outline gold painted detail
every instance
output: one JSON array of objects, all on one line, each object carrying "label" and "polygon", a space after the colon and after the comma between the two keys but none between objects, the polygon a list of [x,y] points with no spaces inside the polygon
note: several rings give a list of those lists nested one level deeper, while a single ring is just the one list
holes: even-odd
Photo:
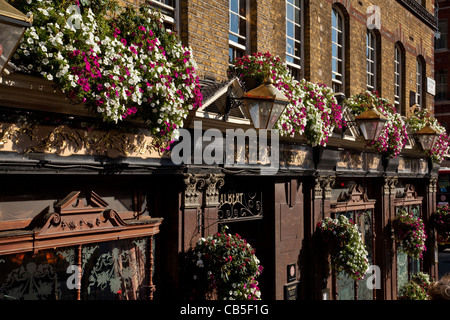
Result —
[{"label": "gold painted detail", "polygon": [[342,150],[339,154],[339,158],[337,164],[337,168],[341,169],[345,169],[362,170],[363,168],[363,161],[361,152],[343,151]]},{"label": "gold painted detail", "polygon": [[12,151],[25,154],[30,153],[48,153],[57,154],[61,156],[82,155],[101,155],[113,158],[122,157],[157,158],[165,157],[154,146],[151,136],[144,134],[123,133],[118,131],[104,131],[77,129],[73,129],[67,125],[53,126],[46,126],[35,124],[5,123],[0,123],[0,152]]}]

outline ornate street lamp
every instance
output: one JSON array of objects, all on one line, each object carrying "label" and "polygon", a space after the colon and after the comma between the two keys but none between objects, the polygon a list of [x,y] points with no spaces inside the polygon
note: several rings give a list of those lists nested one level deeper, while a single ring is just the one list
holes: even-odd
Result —
[{"label": "ornate street lamp", "polygon": [[385,116],[372,105],[369,109],[365,111],[358,115],[355,119],[356,122],[359,126],[363,134],[364,138],[368,141],[372,141],[377,139],[381,133],[387,120]]},{"label": "ornate street lamp", "polygon": [[425,127],[415,133],[415,136],[419,142],[421,146],[424,151],[430,151],[440,136],[440,132],[439,134],[431,125],[427,124]]},{"label": "ornate street lamp", "polygon": [[273,84],[273,80],[269,77],[265,79],[263,84],[256,88],[243,94],[244,106],[244,110],[247,118],[250,118],[255,129],[272,129],[275,124],[289,103],[289,101]]},{"label": "ornate street lamp", "polygon": [[11,57],[15,51],[27,27],[31,27],[32,17],[28,17],[20,11],[16,9],[5,1],[4,0],[0,0],[0,77],[3,72]]}]

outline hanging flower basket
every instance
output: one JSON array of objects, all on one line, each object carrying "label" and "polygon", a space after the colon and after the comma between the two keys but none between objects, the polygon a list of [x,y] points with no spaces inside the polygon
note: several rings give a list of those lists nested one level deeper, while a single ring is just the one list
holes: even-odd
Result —
[{"label": "hanging flower basket", "polygon": [[406,124],[400,114],[396,111],[394,106],[388,101],[390,100],[378,96],[377,92],[366,91],[352,96],[344,102],[355,117],[367,110],[373,105],[388,119],[382,132],[377,140],[370,142],[373,149],[383,154],[383,158],[390,159],[394,158],[399,155],[406,144],[407,138]]},{"label": "hanging flower basket", "polygon": [[[59,88],[74,102],[101,116],[104,121],[119,124],[122,120],[131,118],[143,121],[154,138],[155,147],[162,149],[169,147],[190,110],[199,107],[202,99],[198,78],[195,73],[196,64],[189,49],[182,46],[178,37],[169,30],[164,29],[161,15],[146,4],[137,9],[131,6],[122,8],[113,0],[26,1],[12,0],[12,4],[24,13],[31,12],[34,18],[33,26],[27,30],[13,58],[13,62],[26,72],[42,76],[51,81]],[[114,17],[107,17],[112,12]]]},{"label": "hanging flower basket", "polygon": [[440,134],[439,138],[431,150],[425,151],[425,155],[430,158],[433,163],[441,163],[448,152],[449,148],[449,137],[446,131],[445,127],[442,126],[437,119],[436,119],[430,114],[426,111],[418,111],[408,119],[408,126],[412,134],[413,134],[425,127],[425,126],[430,125]]},{"label": "hanging flower basket", "polygon": [[418,272],[412,276],[410,281],[405,284],[400,290],[399,295],[399,300],[429,300],[430,296],[429,292],[434,282],[433,278],[427,274],[422,272]]},{"label": "hanging flower basket", "polygon": [[279,130],[281,135],[293,137],[296,133],[305,136],[309,143],[313,146],[326,146],[329,138],[332,134],[334,129],[342,128],[344,123],[341,106],[337,104],[332,89],[322,84],[316,84],[303,79],[299,81],[295,80],[290,74],[289,70],[286,65],[280,58],[269,53],[263,53],[259,52],[254,54],[236,58],[232,65],[228,71],[230,77],[237,76],[241,81],[247,90],[262,83],[265,77],[270,76],[273,80],[276,87],[288,98],[290,102],[285,111],[281,116],[274,128]]},{"label": "hanging flower basket", "polygon": [[365,274],[369,267],[368,258],[367,259],[368,253],[363,242],[361,234],[358,229],[357,225],[350,220],[345,216],[341,214],[338,218],[334,219],[328,217],[319,222],[317,226],[323,241],[329,245],[331,257],[331,264],[335,271],[338,272],[345,271],[352,279],[356,280],[363,279]]},{"label": "hanging flower basket", "polygon": [[442,205],[437,207],[436,211],[432,213],[430,218],[432,226],[435,227],[437,234],[442,240],[442,241],[446,241],[450,240],[450,207],[446,205]]},{"label": "hanging flower basket", "polygon": [[221,231],[206,238],[201,238],[197,243],[195,247],[188,251],[186,261],[186,269],[187,287],[192,290],[187,294],[196,298],[211,297],[217,295],[218,300],[260,300],[261,294],[258,285],[257,279],[263,269],[258,258],[255,255],[255,251],[249,243],[238,234],[233,235],[226,233],[226,225]]},{"label": "hanging flower basket", "polygon": [[392,226],[394,233],[394,237],[396,241],[399,246],[399,250],[407,254],[415,259],[423,258],[423,251],[426,251],[425,242],[427,237],[425,231],[423,220],[415,217],[411,212],[401,211],[392,221]]}]

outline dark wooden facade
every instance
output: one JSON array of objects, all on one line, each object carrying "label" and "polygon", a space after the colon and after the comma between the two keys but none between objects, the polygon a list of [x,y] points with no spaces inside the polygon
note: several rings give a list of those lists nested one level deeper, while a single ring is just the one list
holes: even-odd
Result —
[{"label": "dark wooden facade", "polygon": [[[423,157],[419,146],[411,138],[400,156],[388,161],[369,147],[355,126],[334,133],[326,147],[311,147],[302,136],[280,138],[280,162],[275,175],[261,175],[263,165],[245,162],[239,165],[173,164],[169,154],[159,154],[150,147],[151,135],[124,133],[116,130],[89,129],[99,121],[80,106],[73,106],[50,82],[17,72],[4,76],[0,85],[0,294],[18,299],[37,298],[53,299],[183,299],[183,279],[180,273],[184,254],[201,237],[219,231],[219,224],[228,224],[231,233],[238,232],[253,245],[264,269],[259,281],[263,300],[296,298],[301,300],[356,299],[396,300],[400,282],[408,278],[418,268],[437,278],[436,244],[427,225],[428,242],[424,258],[413,262],[400,257],[392,237],[391,222],[399,207],[415,208],[426,223],[436,206],[437,166]],[[379,267],[379,289],[368,289],[365,281],[351,282],[342,280],[329,268],[329,259],[317,235],[316,224],[324,218],[368,212],[367,220],[361,220],[365,242],[370,247],[370,263]],[[364,9],[349,1],[306,1],[305,75],[310,81],[331,82],[331,66],[324,67],[321,59],[315,59],[314,53],[322,50],[328,65],[330,52],[322,45],[321,31],[330,29],[330,9],[335,2],[342,4],[351,12],[353,30],[362,30],[365,35]],[[184,127],[193,130],[195,121],[202,121],[203,130],[215,127],[225,134],[226,129],[251,129],[250,121],[234,108],[226,121],[217,112],[224,100],[224,85],[236,86],[236,81],[220,82],[204,102],[204,107],[191,114]],[[223,25],[224,35],[219,37],[220,44],[212,44],[220,60],[200,55],[200,71],[219,79],[225,78],[227,66],[227,2],[210,1]],[[383,41],[406,37],[410,9],[401,11],[404,29],[394,14],[383,29]],[[351,95],[366,87],[364,68],[352,62],[352,79],[361,79],[348,85]],[[70,264],[82,269],[81,288],[67,289],[66,281],[72,274],[65,272]],[[25,270],[42,280],[38,290],[24,277],[21,283],[9,280]],[[393,93],[390,72],[383,72],[383,91]],[[251,17],[264,16],[264,11],[271,9],[260,0]],[[184,42],[193,43],[203,35],[181,31]],[[321,29],[315,27],[310,11],[318,14],[327,23]],[[266,41],[251,45],[261,51],[274,43],[272,32]],[[262,18],[253,32],[257,35],[266,29],[262,24],[272,22]],[[190,8],[193,2],[182,3],[191,9],[185,11],[197,18],[203,15],[191,14],[204,8]],[[430,33],[430,26],[417,22],[410,25]],[[218,19],[197,23],[205,29],[211,22],[217,30]],[[358,39],[358,50],[352,51],[352,61],[360,61],[353,53],[364,52]],[[127,260],[115,273],[108,267]],[[431,35],[423,38],[429,51]],[[415,1],[396,1],[396,7]],[[128,127],[139,128],[140,124],[125,122]],[[141,256],[142,266],[131,262]],[[296,272],[293,280],[289,273],[293,265]],[[284,12],[284,3],[273,2]],[[210,44],[203,40],[194,49]],[[344,115],[349,123],[355,120],[349,114]],[[390,49],[382,52],[392,60]],[[132,270],[133,277],[119,271]],[[37,124],[23,119],[40,119]],[[407,52],[415,57],[414,46]],[[390,68],[388,62],[378,67]],[[189,18],[183,12],[181,20]]]},{"label": "dark wooden facade", "polygon": [[[84,137],[83,130],[70,123],[63,126],[30,126],[2,122],[1,174],[3,182],[1,196],[2,211],[0,257],[28,252],[38,254],[46,249],[69,245],[80,248],[85,244],[147,236],[152,249],[148,257],[147,272],[152,275],[145,286],[157,286],[152,299],[165,299],[177,294],[182,299],[183,282],[179,272],[183,253],[201,237],[217,232],[220,223],[226,223],[232,232],[238,232],[254,246],[264,268],[260,281],[263,299],[285,299],[289,289],[295,288],[297,299],[323,299],[328,292],[328,299],[361,298],[363,281],[352,285],[352,295],[342,295],[342,284],[329,267],[328,259],[317,237],[316,224],[325,217],[349,212],[370,211],[371,217],[365,240],[371,251],[371,263],[380,268],[380,289],[374,289],[369,299],[396,299],[398,287],[396,247],[392,239],[390,222],[399,206],[417,206],[425,222],[435,207],[437,168],[420,155],[417,145],[411,140],[401,156],[388,162],[368,147],[355,129],[335,134],[327,147],[312,147],[305,144],[302,137],[280,140],[280,165],[275,175],[261,175],[261,166],[244,163],[240,165],[173,165],[168,155],[156,155],[134,150],[123,135],[112,135],[103,153],[94,142],[77,140],[73,137]],[[433,239],[429,237],[425,254],[419,268],[435,277],[437,273]],[[217,126],[248,129],[249,125],[217,121]],[[294,264],[296,271],[296,280],[288,282],[286,269]],[[109,133],[94,131],[86,139],[94,141],[97,134],[105,139]],[[201,116],[192,116],[190,125]],[[84,154],[76,154],[78,145]]]}]

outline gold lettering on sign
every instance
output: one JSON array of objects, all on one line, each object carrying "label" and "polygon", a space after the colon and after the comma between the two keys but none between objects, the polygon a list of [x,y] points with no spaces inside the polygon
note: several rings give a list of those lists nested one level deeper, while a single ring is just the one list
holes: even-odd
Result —
[{"label": "gold lettering on sign", "polygon": [[242,203],[243,197],[243,193],[229,193],[227,194],[221,194],[220,197],[220,204],[222,205],[226,203],[233,205],[237,203]]}]

